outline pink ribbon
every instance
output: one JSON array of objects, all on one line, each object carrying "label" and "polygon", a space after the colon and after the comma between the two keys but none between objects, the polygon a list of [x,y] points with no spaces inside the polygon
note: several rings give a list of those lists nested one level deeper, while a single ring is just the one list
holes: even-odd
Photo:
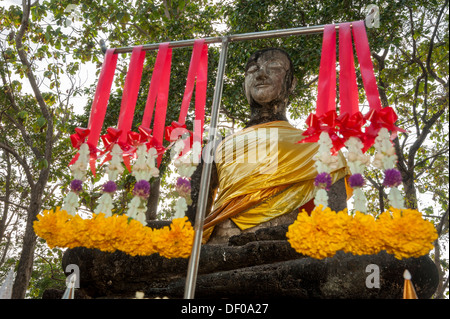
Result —
[{"label": "pink ribbon", "polygon": [[[128,133],[131,128],[133,120],[135,107],[138,95],[140,83],[142,75],[143,65],[145,58],[145,51],[142,50],[142,46],[133,47],[129,68],[126,76],[122,98],[121,107],[118,120],[117,129],[112,128],[108,128],[108,133],[101,137],[105,144],[106,142],[104,153],[109,152],[102,164],[111,159],[110,153],[112,149],[113,144],[117,143],[121,148],[123,152],[123,161],[129,171],[131,171],[130,159],[133,155],[134,148],[128,144]],[[119,136],[116,135],[120,132]]]},{"label": "pink ribbon", "polygon": [[365,120],[370,121],[370,125],[365,130],[365,138],[363,152],[367,151],[374,143],[380,129],[384,127],[391,131],[392,131],[391,139],[395,138],[398,132],[407,132],[393,124],[397,121],[397,116],[394,110],[390,107],[386,107],[382,108],[372,62],[371,57],[370,49],[365,28],[364,21],[357,21],[352,23],[352,27],[356,51],[358,56],[363,83],[369,105],[369,112],[364,116]]},{"label": "pink ribbon", "polygon": [[[75,129],[76,133],[70,136],[74,148],[79,148],[88,135],[87,145],[88,144],[90,151],[90,168],[94,176],[96,175],[96,162],[98,150],[97,147],[106,112],[108,102],[117,62],[118,55],[114,53],[114,49],[108,49],[105,54],[105,58],[102,67],[92,105],[87,129],[79,128]],[[69,166],[76,162],[79,156],[78,152],[69,164]]]},{"label": "pink ribbon", "polygon": [[195,122],[193,135],[190,139],[190,142],[186,144],[185,152],[190,149],[193,141],[197,141],[202,142],[203,131],[205,112],[207,81],[208,47],[203,38],[195,40],[189,68],[187,78],[185,90],[180,111],[178,122],[172,122],[172,126],[166,127],[166,132],[165,137],[170,141],[174,138],[173,133],[174,129],[186,124],[185,123],[194,88],[194,84],[196,85],[195,104]]}]

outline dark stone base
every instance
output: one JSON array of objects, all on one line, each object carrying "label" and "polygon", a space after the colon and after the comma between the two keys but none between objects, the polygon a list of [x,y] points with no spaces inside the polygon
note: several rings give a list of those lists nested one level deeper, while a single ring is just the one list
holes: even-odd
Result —
[{"label": "dark stone base", "polygon": [[[306,298],[327,299],[332,298],[371,299],[375,298],[386,299],[402,298],[404,280],[403,273],[406,268],[411,272],[414,285],[419,298],[423,299],[430,298],[438,286],[438,274],[436,266],[428,256],[399,260],[384,252],[368,256],[356,256],[339,252],[335,257],[318,260],[303,256],[295,252],[286,240],[262,240],[245,243],[239,242],[243,246],[204,245],[201,251],[199,269],[195,294],[195,298],[245,298],[249,299],[266,298]],[[63,260],[63,269],[69,264],[77,264],[80,269],[80,291],[92,298],[134,298],[136,291],[143,291],[147,298],[158,297],[183,298],[188,259],[166,259],[158,255],[132,257],[120,252],[106,253],[94,249],[77,248],[66,251]],[[374,271],[366,267],[375,264],[379,270],[379,288],[367,288],[366,281],[373,284]]]}]

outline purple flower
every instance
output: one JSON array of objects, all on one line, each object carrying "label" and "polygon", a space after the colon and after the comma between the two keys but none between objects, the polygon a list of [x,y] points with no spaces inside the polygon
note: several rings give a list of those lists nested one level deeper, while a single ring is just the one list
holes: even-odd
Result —
[{"label": "purple flower", "polygon": [[148,181],[144,180],[141,180],[137,182],[136,181],[133,192],[134,196],[138,196],[144,199],[148,198],[148,197],[150,193],[150,184]]},{"label": "purple flower", "polygon": [[332,183],[332,179],[330,174],[325,172],[324,172],[322,173],[321,173],[316,176],[314,185],[319,188],[326,189],[324,190],[329,190],[330,187]]},{"label": "purple flower", "polygon": [[73,192],[78,193],[82,191],[82,181],[77,179],[71,180],[70,187]]},{"label": "purple flower", "polygon": [[176,186],[176,190],[179,196],[186,198],[190,196],[191,190],[191,184],[189,180],[181,177],[180,176],[177,180]]},{"label": "purple flower", "polygon": [[117,190],[117,186],[115,182],[113,181],[107,181],[103,186],[103,192],[108,193],[113,193]]},{"label": "purple flower", "polygon": [[402,182],[402,177],[400,171],[399,171],[396,169],[388,169],[383,173],[385,173],[385,177],[383,183],[384,186],[389,187],[398,187]]},{"label": "purple flower", "polygon": [[356,174],[352,174],[349,178],[348,180],[350,187],[355,188],[359,188],[365,185],[365,181],[362,175],[358,173]]}]

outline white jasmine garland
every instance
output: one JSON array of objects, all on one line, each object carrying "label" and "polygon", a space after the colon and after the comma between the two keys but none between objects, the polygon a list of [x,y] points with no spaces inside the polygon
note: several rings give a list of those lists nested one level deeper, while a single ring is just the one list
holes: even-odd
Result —
[{"label": "white jasmine garland", "polygon": [[[123,168],[122,164],[123,158],[122,156],[123,152],[118,144],[114,144],[111,153],[112,157],[108,165],[105,170],[108,176],[108,181],[113,181],[117,179],[119,175],[123,172]],[[95,214],[104,213],[106,217],[112,216],[113,202],[112,195],[108,192],[104,192],[97,202],[97,206],[94,210]]]},{"label": "white jasmine garland", "polygon": [[78,208],[79,206],[79,200],[78,196],[75,192],[71,191],[69,191],[69,192],[64,199],[63,202],[62,210],[68,211],[67,212],[67,213],[73,216],[75,216]]},{"label": "white jasmine garland", "polygon": [[[89,162],[90,152],[89,147],[87,143],[83,143],[80,147],[78,153],[79,155],[76,161],[70,168],[72,172],[73,177],[78,180],[85,181],[87,173],[87,169]],[[66,196],[63,201],[62,210],[64,210],[71,215],[75,215],[78,209],[79,205],[79,195],[71,190]]]},{"label": "white jasmine garland", "polygon": [[318,143],[319,147],[318,152],[314,155],[313,159],[315,160],[315,166],[319,174],[324,172],[329,173],[338,167],[338,157],[331,154],[331,149],[333,146],[332,141],[327,132],[321,132]]},{"label": "white jasmine garland", "polygon": [[315,206],[323,205],[324,208],[328,206],[328,195],[326,190],[324,189],[318,189],[315,195],[314,202]]},{"label": "white jasmine garland", "polygon": [[[362,151],[364,146],[360,139],[356,137],[350,137],[345,143],[348,149],[348,165],[350,170],[352,174],[361,174],[361,176],[364,176],[364,171],[366,166],[370,160],[369,156],[364,155]],[[355,211],[358,211],[363,213],[367,213],[366,198],[364,193],[360,187],[356,187],[353,194],[354,202],[354,207]]]},{"label": "white jasmine garland", "polygon": [[106,169],[106,173],[108,174],[108,179],[112,181],[116,180],[121,173],[123,173],[124,167],[123,169],[122,163],[123,159],[122,155],[123,153],[119,145],[115,144],[112,149],[111,153],[112,157]]},{"label": "white jasmine garland", "polygon": [[[390,135],[389,131],[385,128],[381,128],[375,140],[374,146],[377,152],[374,159],[373,164],[376,167],[384,170],[385,171],[389,169],[394,169],[397,157],[395,153],[395,149],[390,140]],[[388,199],[392,207],[401,209],[405,208],[404,204],[404,200],[402,195],[400,191],[397,187],[391,187],[390,191],[388,195]]]},{"label": "white jasmine garland", "polygon": [[177,201],[175,207],[175,214],[174,218],[183,218],[185,215],[185,211],[187,210],[188,206],[185,198],[184,197],[180,197]]},{"label": "white jasmine garland", "polygon": [[139,145],[136,152],[137,158],[132,170],[132,175],[135,176],[137,181],[142,180],[150,180],[151,177],[155,177],[159,176],[159,169],[157,169],[155,164],[156,160],[157,154],[156,150],[152,147],[147,153],[145,145]]},{"label": "white jasmine garland", "polygon": [[102,195],[99,199],[97,203],[97,206],[94,211],[95,214],[104,213],[106,218],[112,216],[112,210],[114,206],[112,197],[110,193],[105,192]]},{"label": "white jasmine garland", "polygon": [[[179,176],[185,178],[189,179],[195,171],[200,161],[202,149],[201,147],[201,143],[197,141],[193,143],[192,147],[189,152],[185,154],[179,155],[184,148],[186,142],[189,142],[189,137],[186,139],[180,139],[176,141],[171,152],[171,157],[174,161],[173,163],[177,170]],[[175,207],[175,218],[183,218],[188,207],[187,201],[185,197],[180,197],[177,201]]]},{"label": "white jasmine garland", "polygon": [[140,222],[145,226],[146,224],[146,218],[145,214],[147,209],[146,208],[142,203],[142,199],[138,196],[134,196],[129,205],[128,210],[126,215]]},{"label": "white jasmine garland", "polygon": [[[329,174],[333,170],[337,168],[338,164],[338,157],[331,154],[331,149],[333,146],[331,138],[327,132],[321,132],[318,143],[319,147],[318,152],[314,156],[315,164],[318,174],[323,173]],[[328,204],[328,195],[326,189],[318,189],[315,195],[314,202],[315,206],[322,205],[327,208]]]}]

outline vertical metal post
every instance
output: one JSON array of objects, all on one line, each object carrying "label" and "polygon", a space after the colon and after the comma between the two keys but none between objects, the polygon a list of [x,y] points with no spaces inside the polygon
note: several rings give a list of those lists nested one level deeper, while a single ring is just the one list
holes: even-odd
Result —
[{"label": "vertical metal post", "polygon": [[[203,155],[204,157],[199,193],[196,215],[195,226],[194,224],[195,234],[194,241],[187,272],[184,296],[185,299],[193,299],[194,297],[199,263],[200,251],[202,242],[205,213],[209,188],[214,155],[214,148],[213,147],[204,149],[208,151]],[[209,134],[209,141],[210,145],[215,145],[215,139],[223,86],[223,80],[225,69],[229,39],[227,36],[222,37],[222,43],[219,60],[212,106],[211,118]]]}]

